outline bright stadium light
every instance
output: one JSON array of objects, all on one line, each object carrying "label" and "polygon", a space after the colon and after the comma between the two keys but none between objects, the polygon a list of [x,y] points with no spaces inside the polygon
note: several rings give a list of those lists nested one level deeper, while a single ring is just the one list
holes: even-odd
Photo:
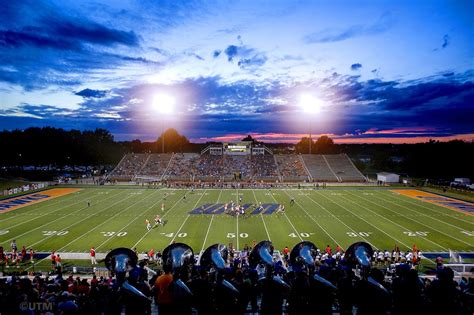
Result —
[{"label": "bright stadium light", "polygon": [[152,105],[155,110],[161,114],[168,114],[172,113],[174,108],[175,102],[175,98],[167,94],[161,93],[154,95],[153,101]]},{"label": "bright stadium light", "polygon": [[322,104],[321,100],[316,98],[313,96],[309,94],[302,94],[300,97],[299,101],[299,105],[303,110],[304,112],[312,114],[321,112],[320,111],[322,106]]}]

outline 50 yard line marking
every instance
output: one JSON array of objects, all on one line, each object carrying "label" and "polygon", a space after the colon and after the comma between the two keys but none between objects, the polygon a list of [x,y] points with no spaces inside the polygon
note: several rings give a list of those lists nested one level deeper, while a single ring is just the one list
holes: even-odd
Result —
[{"label": "50 yard line marking", "polygon": [[[177,236],[180,232],[182,228],[189,218],[190,216],[190,214],[189,213],[178,230],[175,234],[173,238],[170,242],[171,245],[175,240]],[[205,194],[207,190],[204,190],[204,191],[201,196],[197,201],[193,208],[193,209],[196,208],[199,202],[203,197]]]},{"label": "50 yard line marking", "polygon": [[[271,241],[271,240],[266,224],[264,219],[262,213],[260,213],[261,218],[267,235],[269,241]],[[258,206],[258,202],[255,192],[255,190],[252,190],[256,203],[257,207]]]}]

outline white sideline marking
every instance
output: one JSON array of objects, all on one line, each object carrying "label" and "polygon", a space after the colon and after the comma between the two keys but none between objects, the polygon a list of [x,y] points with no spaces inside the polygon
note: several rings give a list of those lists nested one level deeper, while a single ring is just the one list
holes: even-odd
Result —
[{"label": "white sideline marking", "polygon": [[[77,238],[73,240],[56,251],[59,251],[65,248],[96,229],[115,217],[129,208],[142,201],[146,199],[147,199],[153,195],[153,193],[148,196],[140,200],[138,200],[122,210],[117,213],[112,217],[98,225],[97,225],[92,229],[88,230],[88,231]],[[101,211],[102,212],[120,202],[128,199],[132,197],[129,195],[124,199],[119,201]],[[65,228],[66,229],[79,223],[89,218],[90,217],[86,217],[86,218],[71,225]],[[49,259],[49,255],[43,259],[39,261],[42,261],[48,259]],[[34,245],[30,245],[26,247],[31,247]],[[33,266],[30,267],[26,269],[27,270]],[[40,242],[44,241],[45,240],[41,240]]]},{"label": "white sideline marking", "polygon": [[[186,218],[183,222],[179,229],[178,230],[175,234],[173,238],[170,243],[171,245],[174,242],[177,236],[180,232],[182,228],[189,218],[191,216],[188,214]],[[196,208],[199,202],[203,197],[205,194],[206,190],[204,192],[197,201],[193,208],[194,209]]]},{"label": "white sideline marking", "polygon": [[[333,217],[335,218],[344,225],[352,231],[352,232],[357,233],[355,230],[350,227],[336,216],[329,211],[323,206],[321,205],[317,202],[307,195],[305,196],[310,199],[312,202],[316,204],[328,213]],[[373,247],[378,250],[379,249],[365,238],[363,236],[362,239],[368,243]]]},{"label": "white sideline marking", "polygon": [[[178,198],[176,202],[174,203],[172,207],[167,210],[163,216],[162,219],[165,218],[168,213],[181,201],[182,201],[182,198]],[[148,235],[148,233],[153,230],[152,229],[150,230],[145,232],[143,236],[131,247],[134,248]]]},{"label": "white sideline marking", "polygon": [[[28,234],[34,231],[42,228],[45,226],[47,226],[57,221],[65,218],[69,216],[74,215],[78,212],[87,208],[89,208],[86,206],[66,215],[60,217],[52,221],[50,221],[26,232],[16,236],[10,239],[4,241],[7,242],[8,242],[14,239],[18,239],[20,237]],[[113,195],[98,202],[98,204],[102,202],[118,195],[117,193],[117,195]]]},{"label": "white sideline marking", "polygon": [[[429,226],[425,224],[420,221],[416,221],[402,214],[400,214],[404,217],[416,223],[424,226],[441,234],[443,234],[449,237],[467,245],[472,246],[474,245],[468,243],[449,234],[443,232],[433,227]],[[358,197],[372,203],[375,205],[382,207],[394,213],[396,213],[395,211],[390,209],[385,206],[381,205],[363,197]],[[436,220],[443,223],[450,225],[461,230],[463,230],[463,229],[454,225],[453,225],[432,217],[432,219]],[[412,211],[419,213],[421,213],[417,211],[413,210],[405,206],[401,205],[400,206]],[[392,203],[397,204],[389,200],[378,198],[378,199]],[[429,217],[431,216],[429,216],[425,214],[425,216]],[[377,198],[376,195],[375,198]]]},{"label": "white sideline marking", "polygon": [[[264,218],[262,213],[260,213],[260,216],[262,220],[267,236],[269,241],[271,241],[271,240],[268,229],[267,228]],[[255,192],[255,190],[252,190],[256,203],[257,207],[258,206],[258,202]]]},{"label": "white sideline marking", "polygon": [[[333,242],[341,247],[344,247],[336,241],[319,223],[301,206],[299,202],[296,201],[296,198],[295,200],[295,204],[297,204],[306,214],[306,215],[318,225],[331,239]],[[284,191],[290,198],[291,196],[287,193],[289,192]],[[286,214],[285,215],[286,217]]]}]

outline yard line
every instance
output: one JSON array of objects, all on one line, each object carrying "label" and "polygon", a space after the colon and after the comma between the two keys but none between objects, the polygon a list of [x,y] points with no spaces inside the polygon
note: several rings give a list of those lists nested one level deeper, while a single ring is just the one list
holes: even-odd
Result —
[{"label": "yard line", "polygon": [[[162,218],[162,219],[166,217],[166,216],[179,202],[183,200],[180,196],[177,201],[173,204],[173,206],[166,211]],[[147,231],[146,231],[142,237],[131,247],[134,248],[148,235],[148,234],[151,230]]]},{"label": "yard line", "polygon": [[[128,223],[117,232],[117,234],[121,232],[127,227],[141,217],[150,210],[154,208],[157,204],[165,198],[164,195],[161,198],[155,202],[143,212]],[[113,239],[113,236],[108,238],[94,249],[98,249],[106,243]],[[163,217],[164,219],[164,216]]]},{"label": "yard line", "polygon": [[[10,229],[17,226],[27,223],[47,215],[49,215],[62,209],[70,207],[78,203],[83,202],[87,199],[91,199],[96,197],[95,195],[94,197],[81,199],[80,201],[72,203],[73,204],[67,205],[62,207],[44,214],[36,216],[33,218],[29,220],[21,222],[12,226],[7,227]],[[84,207],[72,213],[75,213],[81,210],[88,208],[87,206]],[[63,218],[67,216],[68,215],[62,215],[61,218]],[[53,222],[55,221],[51,221],[46,224],[48,224]],[[4,221],[0,221],[0,224],[4,222],[5,220]],[[58,221],[60,219],[59,217]]]},{"label": "yard line", "polygon": [[[88,231],[77,238],[76,238],[67,244],[60,248],[54,251],[58,252],[75,242],[79,239],[93,231],[104,224],[111,220],[116,216],[123,212],[129,208],[142,201],[150,197],[155,194],[153,193],[148,196],[140,200],[138,200],[122,210],[117,213],[113,216],[108,219],[108,220],[104,221],[100,224],[89,230]],[[87,219],[89,217],[86,217],[86,218],[67,227],[65,228],[68,228],[77,224]],[[102,212],[123,200],[121,200],[108,207],[101,211]],[[35,243],[26,247],[31,247],[36,244],[39,242]],[[45,260],[49,258],[49,256],[48,256],[43,259],[39,261],[41,261]],[[126,199],[130,198],[130,196],[129,195]],[[51,237],[50,235],[48,238]],[[28,270],[29,268],[25,269]],[[40,241],[41,242],[45,240]]]},{"label": "yard line", "polygon": [[[326,231],[313,217],[301,206],[299,202],[295,201],[295,205],[296,204],[305,212],[307,216],[317,224],[321,229],[322,230],[330,237],[333,242],[341,247],[342,247],[341,244],[340,244]],[[284,190],[285,194],[286,194],[291,198],[293,197],[287,193],[286,190]],[[277,200],[273,197],[275,200],[275,201]],[[285,215],[286,217],[286,214]]]},{"label": "yard line", "polygon": [[[41,202],[36,204],[40,205],[38,208],[33,208],[28,211],[23,211],[23,212],[13,216],[10,216],[7,218],[0,220],[0,224],[8,220],[20,217],[24,215],[31,215],[30,213],[31,211],[35,211],[35,212],[43,208],[45,208],[53,206],[57,204],[65,201],[65,199],[60,197],[76,197],[75,193],[71,193],[70,196],[60,196],[54,199],[46,200],[45,203],[41,207]],[[78,203],[83,202],[89,198],[91,197],[87,197],[82,199],[78,201],[74,202],[71,204],[49,212],[40,216],[35,217],[35,219],[39,217],[53,213],[63,209],[67,207],[72,206]],[[59,202],[51,203],[47,203],[47,201],[51,201],[56,199]],[[22,208],[26,210],[27,206]],[[14,211],[21,210],[19,209],[18,209]],[[28,222],[31,221],[30,219]],[[68,199],[69,202],[69,198]]]},{"label": "yard line", "polygon": [[[58,218],[52,221],[48,221],[48,222],[37,227],[33,229],[31,229],[26,232],[19,235],[14,235],[16,236],[12,238],[4,241],[4,242],[8,242],[14,239],[18,239],[20,237],[28,234],[39,229],[43,228],[43,227],[62,219],[63,219],[76,213],[89,207],[83,207],[73,212],[63,216],[61,216]],[[99,205],[99,203],[116,196],[119,194],[115,194],[117,195],[113,195],[103,200],[98,202]]]},{"label": "yard line", "polygon": [[[341,196],[341,198],[343,198],[357,205],[362,207],[371,212],[384,219],[388,221],[392,224],[396,225],[405,230],[407,230],[407,228],[383,216],[360,204],[353,201],[347,198],[345,198]],[[411,247],[402,242],[401,242],[394,237],[388,234],[384,231],[373,224],[358,216],[369,224],[398,242],[399,242],[404,245],[410,249],[411,249]],[[323,194],[320,194],[332,202],[352,213],[357,216],[357,215],[345,207],[336,202],[332,199],[329,198]],[[423,239],[443,249],[443,250],[447,250],[447,249],[439,244],[428,239],[424,237],[420,236]]]},{"label": "yard line", "polygon": [[[239,214],[237,211],[236,218],[236,246],[237,252],[239,249],[239,218]],[[237,187],[236,199],[236,203],[238,206],[239,202],[239,191]]]},{"label": "yard line", "polygon": [[[199,256],[198,261],[200,261],[201,256],[204,250],[207,240],[208,236],[212,223],[212,222],[214,218],[214,213],[211,217],[211,219],[205,236],[202,247],[199,253]],[[219,193],[218,198],[216,203],[219,204],[220,199],[222,192],[222,188]]]},{"label": "yard line", "polygon": [[[404,195],[399,194],[397,194],[401,196],[400,200],[426,209],[439,214],[467,223],[474,226],[474,222],[462,219],[456,216],[450,215],[448,213],[440,212],[442,211],[437,211],[433,209],[426,206],[424,201],[412,198]],[[428,203],[431,205],[434,206],[438,206],[440,205]],[[452,210],[448,208],[451,212]],[[419,203],[417,202],[415,201],[419,201]]]},{"label": "yard line", "polygon": [[[262,220],[267,236],[269,241],[271,241],[271,240],[266,224],[262,213],[260,213],[260,216]],[[256,206],[258,206],[258,202],[255,192],[256,191],[252,189],[253,194],[256,202]]]},{"label": "yard line", "polygon": [[[171,241],[170,244],[174,242],[177,236],[180,232],[182,228],[188,219],[189,219],[190,216],[189,213],[178,230]],[[207,188],[202,194],[200,198],[197,201],[193,208],[194,209],[196,208],[199,202],[203,197],[205,194],[207,190]]]},{"label": "yard line", "polygon": [[[136,201],[122,210],[118,212],[114,215],[100,224],[89,230],[88,231],[72,241],[59,249],[60,250],[73,243],[79,239],[93,231],[98,227],[101,226],[126,210],[138,203],[152,196],[155,193],[151,193],[150,195],[142,199]],[[70,225],[66,227],[61,229],[62,230],[69,229],[69,228],[78,224],[86,220],[99,213],[103,213],[104,211],[125,200],[131,198],[130,195],[125,199],[120,200],[105,208],[103,210],[85,217],[85,218]],[[42,242],[47,239],[53,236],[54,235],[51,235],[46,238],[26,247],[32,247],[37,244]]]},{"label": "yard line", "polygon": [[[402,214],[402,216],[416,223],[424,226],[439,233],[443,234],[451,238],[470,246],[473,246],[473,244],[468,243],[451,235],[441,231],[433,227],[429,226],[425,224],[420,221],[417,221],[406,216]],[[369,199],[356,195],[355,196],[357,197],[366,200],[374,205],[382,207],[394,213],[398,213],[395,211],[390,209],[383,205],[374,202]],[[432,219],[434,219],[440,222],[444,223],[446,223],[442,221],[435,218]],[[400,205],[400,206],[410,210],[412,210],[404,206]],[[387,201],[396,204],[394,205],[399,205],[395,203],[388,200]],[[386,199],[377,198],[383,201]],[[464,229],[451,225],[462,230]],[[431,218],[433,217],[428,216],[424,215]],[[417,211],[416,211],[414,212],[421,213]],[[452,225],[448,223],[447,223],[445,224]]]},{"label": "yard line", "polygon": [[[314,203],[316,204],[323,209],[333,217],[335,218],[349,229],[353,232],[356,233],[356,231],[350,227],[336,216],[329,211],[323,206],[321,205],[310,197],[308,196],[310,195],[304,195],[308,198]],[[373,245],[370,241],[369,242],[366,238],[362,237],[361,238],[368,243],[373,247],[378,250],[377,246]]]}]

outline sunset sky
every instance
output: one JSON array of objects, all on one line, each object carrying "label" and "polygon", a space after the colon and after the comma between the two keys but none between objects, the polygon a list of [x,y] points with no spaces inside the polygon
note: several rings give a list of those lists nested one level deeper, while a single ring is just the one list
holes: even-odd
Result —
[{"label": "sunset sky", "polygon": [[[294,142],[310,132],[315,135],[328,134],[340,143],[383,142],[418,142],[430,139],[447,140],[458,138],[471,141],[474,137],[474,2],[445,0],[405,1],[155,1],[80,1],[0,0],[0,129],[26,128],[33,126],[50,126],[72,129],[106,128],[112,132],[117,140],[154,140],[164,127],[173,127],[193,141],[238,140],[247,134],[271,142]],[[165,114],[156,109],[167,103],[174,103],[173,110]],[[305,106],[317,107],[304,110],[301,105],[306,96]]]}]

